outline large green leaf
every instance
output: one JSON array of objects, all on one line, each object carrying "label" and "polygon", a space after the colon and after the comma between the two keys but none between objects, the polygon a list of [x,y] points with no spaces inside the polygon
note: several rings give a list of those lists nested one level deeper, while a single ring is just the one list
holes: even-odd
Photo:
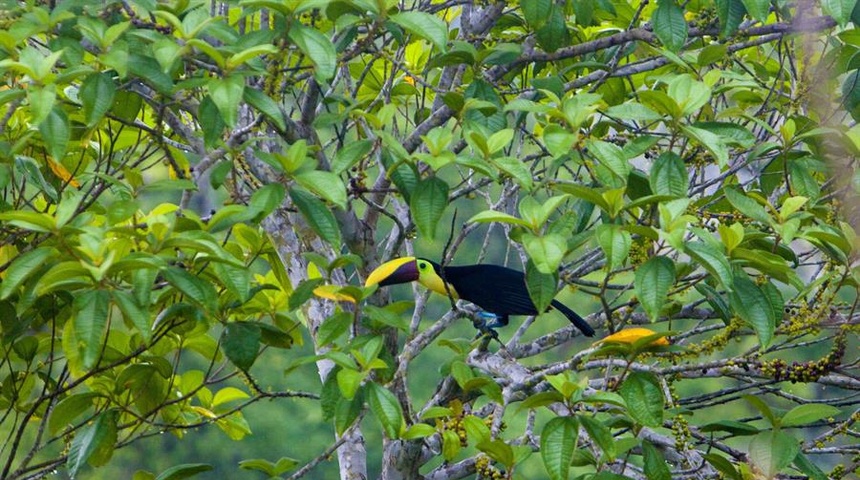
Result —
[{"label": "large green leaf", "polygon": [[176,465],[165,470],[157,476],[155,480],[183,480],[194,476],[200,473],[213,470],[214,468],[212,465],[199,463],[193,464],[184,464]]},{"label": "large green leaf", "polygon": [[528,291],[530,297],[535,305],[538,312],[543,312],[548,308],[556,293],[558,281],[558,274],[556,269],[549,273],[545,273],[539,270],[533,260],[529,259],[526,269],[525,276]]},{"label": "large green leaf", "polygon": [[330,172],[317,170],[299,173],[295,177],[296,181],[303,187],[309,190],[324,199],[343,209],[346,209],[347,203],[347,196],[346,189],[343,182],[338,175]]},{"label": "large green leaf", "polygon": [[686,253],[712,275],[721,282],[724,288],[731,291],[734,277],[731,266],[724,252],[719,251],[710,245],[704,242],[689,242],[684,244]]},{"label": "large green leaf", "polygon": [[549,275],[555,275],[567,250],[567,239],[560,234],[552,233],[540,236],[527,233],[522,236],[523,245],[538,272]]},{"label": "large green leaf", "polygon": [[192,274],[181,268],[171,266],[165,269],[162,273],[167,281],[183,294],[191,300],[211,312],[215,312],[217,294],[213,286],[208,282]]},{"label": "large green leaf", "polygon": [[672,480],[672,475],[668,465],[659,450],[649,441],[643,440],[641,445],[642,449],[644,464],[644,469],[646,477],[650,480]]},{"label": "large green leaf", "polygon": [[48,260],[58,255],[58,251],[50,247],[38,247],[38,248],[20,255],[12,262],[6,270],[2,283],[0,283],[0,300],[6,299],[26,280],[42,268]]},{"label": "large green leaf", "polygon": [[230,322],[224,329],[222,338],[221,347],[224,353],[231,362],[243,371],[248,371],[256,360],[259,350],[261,333],[258,326],[249,322]]},{"label": "large green leaf", "polygon": [[766,349],[772,341],[776,325],[775,309],[769,298],[757,284],[744,274],[739,274],[734,277],[732,292],[729,294],[730,304],[735,313],[749,325],[756,332],[761,346]]},{"label": "large green leaf", "polygon": [[800,450],[800,445],[798,440],[779,430],[762,432],[755,436],[750,443],[749,454],[751,462],[761,470],[765,478],[773,478],[793,462]]},{"label": "large green leaf", "polygon": [[629,232],[625,230],[618,225],[610,224],[600,224],[595,231],[595,236],[599,244],[605,255],[607,262],[607,268],[611,270],[621,266],[626,262],[632,243],[632,238]]},{"label": "large green leaf", "polygon": [[339,226],[332,211],[321,201],[308,192],[298,188],[294,188],[289,191],[290,197],[294,204],[299,210],[312,229],[324,240],[334,247],[338,247],[341,243],[341,235]]},{"label": "large green leaf", "polygon": [[333,42],[317,29],[307,27],[294,21],[289,30],[288,36],[313,63],[315,67],[315,76],[320,81],[326,81],[334,75],[337,64],[337,55]]},{"label": "large green leaf", "polygon": [[574,417],[557,417],[550,420],[544,427],[541,433],[540,439],[541,457],[551,480],[567,480],[572,457],[577,440],[579,424]]},{"label": "large green leaf", "polygon": [[152,337],[151,317],[148,310],[139,305],[134,295],[129,292],[121,290],[112,290],[111,294],[113,301],[119,308],[126,320],[133,325],[142,336],[145,342],[149,342]]},{"label": "large green leaf", "polygon": [[678,155],[673,152],[664,152],[655,160],[650,173],[649,182],[652,192],[657,195],[668,195],[678,197],[686,197],[689,182],[688,173],[683,161]]},{"label": "large green leaf", "polygon": [[107,322],[109,311],[110,296],[109,292],[102,290],[91,290],[76,296],[74,302],[75,312],[74,323],[75,335],[81,355],[83,366],[88,369],[96,365],[103,348],[103,341],[107,328]]},{"label": "large green leaf", "polygon": [[782,417],[780,424],[783,427],[794,427],[809,424],[826,418],[839,416],[842,413],[840,409],[831,405],[818,403],[814,404],[810,404],[800,405],[793,408]]},{"label": "large green leaf", "polygon": [[428,13],[417,11],[405,11],[390,16],[389,19],[412,34],[430,41],[442,52],[447,51],[448,31],[447,26],[442,19],[434,15]]},{"label": "large green leaf", "polygon": [[222,79],[214,79],[209,81],[207,85],[211,99],[218,109],[225,124],[229,127],[234,127],[238,120],[238,110],[245,88],[245,80],[242,75],[234,74]]},{"label": "large green leaf", "polygon": [[373,141],[365,139],[348,143],[338,150],[331,162],[331,172],[337,174],[342,173],[350,168],[370,152],[373,147]]},{"label": "large green leaf", "polygon": [[635,421],[645,426],[657,428],[662,424],[664,409],[664,400],[663,391],[657,378],[652,373],[638,372],[631,372],[624,381],[619,392],[626,402],[628,412]]},{"label": "large green leaf", "polygon": [[443,214],[448,204],[448,192],[449,188],[446,182],[434,176],[420,181],[413,190],[410,200],[410,206],[413,219],[420,233],[429,239],[433,239],[436,233],[437,225]]},{"label": "large green leaf", "polygon": [[366,399],[371,411],[374,413],[380,422],[387,437],[393,439],[398,438],[403,425],[403,415],[401,406],[396,397],[391,391],[375,383],[368,383],[366,393]]},{"label": "large green leaf", "polygon": [[74,478],[85,463],[89,463],[94,466],[105,465],[112,455],[117,438],[117,423],[118,411],[111,409],[98,414],[92,423],[83,427],[74,437],[69,450],[68,467],[70,477]]},{"label": "large green leaf", "polygon": [[82,82],[79,93],[82,103],[84,112],[84,116],[88,127],[96,125],[112,107],[116,93],[116,86],[111,76],[106,73],[94,73],[89,76]]},{"label": "large green leaf", "polygon": [[742,0],[716,0],[717,12],[720,23],[720,35],[723,37],[728,37],[732,35],[737,31],[746,12],[745,8]]},{"label": "large green leaf", "polygon": [[285,114],[274,100],[261,91],[252,88],[248,88],[243,90],[243,99],[249,104],[261,112],[265,117],[282,131],[286,130]]},{"label": "large green leaf", "polygon": [[49,113],[45,119],[39,125],[39,130],[51,156],[58,161],[62,159],[68,148],[71,135],[71,129],[68,118],[65,112],[58,108],[54,108]]},{"label": "large green leaf", "polygon": [[73,425],[75,420],[94,405],[96,399],[99,395],[94,392],[86,392],[72,395],[60,400],[51,411],[50,417],[48,425],[48,430],[51,434],[55,434],[67,427]]},{"label": "large green leaf", "polygon": [[635,273],[634,284],[636,295],[652,322],[657,320],[667,297],[668,292],[675,280],[675,266],[672,260],[664,256],[656,256],[651,258],[638,268]]},{"label": "large green leaf", "polygon": [[674,0],[659,0],[657,8],[652,15],[653,29],[654,33],[667,49],[673,52],[678,52],[683,46],[686,41],[688,32],[687,25],[682,9],[676,4]]}]

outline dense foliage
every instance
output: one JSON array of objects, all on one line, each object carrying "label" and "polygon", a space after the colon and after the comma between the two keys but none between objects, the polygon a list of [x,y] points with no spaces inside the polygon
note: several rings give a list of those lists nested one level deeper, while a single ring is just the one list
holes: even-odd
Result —
[{"label": "dense foliage", "polygon": [[[745,0],[629,2],[624,0],[395,2],[386,0],[95,1],[5,2],[0,9],[0,424],[0,479],[42,478],[58,470],[80,477],[110,463],[116,452],[165,433],[194,443],[198,427],[212,425],[240,444],[254,430],[243,414],[252,403],[266,411],[269,432],[288,422],[311,431],[309,408],[320,413],[334,433],[309,456],[289,452],[310,440],[294,433],[240,464],[269,477],[301,477],[327,467],[344,478],[639,478],[842,478],[858,471],[858,352],[857,185],[853,168],[860,149],[860,94],[856,0],[785,1]],[[415,254],[448,264],[497,263],[525,270],[530,297],[542,307],[557,297],[589,319],[604,340],[593,344],[556,313],[516,319],[495,338],[476,338],[468,320],[481,318],[468,304],[424,293],[362,286],[368,273],[386,259]],[[180,479],[217,467],[230,476],[240,467],[198,457],[161,471],[138,471],[135,478]]]}]

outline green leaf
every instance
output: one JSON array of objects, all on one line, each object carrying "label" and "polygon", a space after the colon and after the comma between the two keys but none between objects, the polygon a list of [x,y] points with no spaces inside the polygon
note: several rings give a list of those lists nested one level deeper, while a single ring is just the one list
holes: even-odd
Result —
[{"label": "green leaf", "polygon": [[662,425],[664,409],[664,401],[663,392],[658,380],[653,374],[642,372],[631,372],[624,381],[619,392],[624,399],[627,405],[628,412],[635,421],[645,426],[656,428]]},{"label": "green leaf", "polygon": [[263,92],[259,90],[251,88],[247,88],[243,90],[243,99],[249,104],[259,111],[281,131],[286,131],[287,127],[285,121],[285,114],[277,103],[271,98]]},{"label": "green leaf", "polygon": [[346,189],[343,182],[339,176],[327,171],[314,170],[314,171],[303,172],[295,176],[296,181],[302,186],[324,199],[343,209],[347,209],[347,196]]},{"label": "green leaf", "polygon": [[304,26],[294,21],[289,29],[288,36],[313,63],[315,67],[315,75],[317,79],[322,82],[326,81],[334,75],[337,64],[337,54],[334,45],[331,40],[318,30]]},{"label": "green leaf", "polygon": [[222,337],[221,348],[229,360],[240,369],[244,371],[248,371],[255,361],[258,355],[261,333],[259,327],[249,322],[230,322],[224,329]]},{"label": "green leaf", "polygon": [[27,279],[42,268],[49,260],[54,258],[59,253],[54,248],[48,247],[38,247],[38,248],[20,255],[12,262],[6,270],[4,278],[0,286],[0,300],[5,300]]},{"label": "green leaf", "polygon": [[530,258],[527,263],[525,276],[528,292],[538,312],[542,312],[547,309],[555,296],[558,283],[558,274],[556,269],[549,273],[541,272],[537,267],[534,261]]},{"label": "green leaf", "polygon": [[119,308],[122,313],[124,318],[133,325],[142,336],[145,342],[149,342],[152,338],[151,317],[148,310],[139,305],[134,296],[129,292],[113,289],[111,293],[113,301]]},{"label": "green leaf", "polygon": [[216,302],[217,294],[213,286],[208,282],[198,277],[193,275],[181,268],[171,266],[163,270],[162,274],[166,280],[178,290],[190,299],[209,311],[213,313],[216,309]]},{"label": "green leaf", "polygon": [[389,19],[407,31],[412,34],[430,41],[442,52],[447,51],[448,31],[446,23],[439,17],[423,12],[413,10],[401,12],[390,16]]},{"label": "green leaf", "polygon": [[341,244],[341,234],[339,225],[333,213],[324,203],[308,192],[298,188],[293,188],[288,192],[293,203],[299,210],[312,229],[325,241],[338,249]]},{"label": "green leaf", "polygon": [[766,478],[773,478],[793,462],[800,450],[800,445],[798,440],[778,430],[772,430],[760,433],[754,437],[750,443],[749,452],[751,462],[758,467]]},{"label": "green leaf", "polygon": [[791,427],[809,424],[826,418],[839,416],[842,413],[840,409],[830,405],[824,404],[804,404],[793,408],[783,416],[780,423],[782,427]]},{"label": "green leaf", "polygon": [[[715,158],[719,166],[724,168],[728,165],[729,155],[729,151],[721,137],[707,130],[691,126],[682,126],[683,133],[689,138],[697,142],[708,150]],[[741,1],[739,0],[726,0],[729,1]]]},{"label": "green leaf", "polygon": [[573,417],[555,417],[544,426],[540,438],[540,451],[544,466],[552,480],[567,480],[570,466],[578,434],[578,421]]},{"label": "green leaf", "polygon": [[47,214],[38,212],[14,210],[0,213],[0,220],[23,229],[29,230],[42,233],[48,233],[52,232],[58,228],[55,218]]},{"label": "green leaf", "polygon": [[746,10],[752,18],[761,22],[765,21],[768,15],[771,4],[770,0],[741,0]]},{"label": "green leaf", "polygon": [[721,455],[714,453],[707,453],[702,456],[717,470],[728,478],[734,480],[740,480],[744,479],[731,462]]},{"label": "green leaf", "polygon": [[678,52],[684,45],[687,39],[688,31],[687,24],[682,9],[676,4],[674,0],[659,0],[657,8],[652,15],[653,31],[655,35],[667,49],[673,52]]},{"label": "green leaf", "polygon": [[588,415],[582,414],[577,416],[580,422],[592,440],[599,448],[605,461],[610,462],[616,458],[616,443],[611,431],[604,423]]},{"label": "green leaf", "polygon": [[566,22],[566,19],[562,8],[554,6],[544,25],[535,31],[535,36],[540,46],[546,51],[551,53],[561,48],[570,44],[570,36]]},{"label": "green leaf", "polygon": [[719,251],[710,245],[704,242],[689,242],[684,244],[686,253],[697,263],[722,283],[723,287],[730,291],[733,287],[733,275],[731,266],[725,254]]},{"label": "green leaf", "polygon": [[711,432],[722,431],[730,433],[735,436],[754,435],[760,432],[759,429],[749,424],[730,420],[722,420],[714,422],[708,423],[699,427],[700,432]]},{"label": "green leaf", "polygon": [[45,119],[39,125],[39,130],[43,140],[46,144],[50,154],[55,160],[60,161],[67,151],[71,134],[71,130],[68,118],[64,111],[58,108],[54,108],[49,113]]},{"label": "green leaf", "polygon": [[534,265],[538,272],[549,275],[557,274],[558,269],[567,251],[567,239],[560,234],[555,233],[551,233],[541,236],[525,233],[522,238],[523,245],[529,257],[534,263]]},{"label": "green leaf", "polygon": [[97,124],[112,107],[116,93],[116,86],[111,75],[104,73],[93,73],[86,78],[82,83],[79,92],[82,103],[85,119],[88,127],[92,127]]},{"label": "green leaf", "polygon": [[689,183],[688,174],[682,159],[678,155],[673,152],[663,152],[655,161],[650,172],[649,182],[652,192],[657,195],[668,195],[678,197],[686,197]]},{"label": "green leaf", "polygon": [[94,466],[101,466],[107,463],[112,455],[117,438],[117,423],[118,412],[112,409],[103,412],[96,416],[93,422],[77,432],[72,441],[69,452],[68,465],[70,477],[74,478],[86,461]]},{"label": "green leaf", "polygon": [[76,313],[74,318],[75,338],[79,342],[78,346],[84,367],[88,369],[96,365],[103,347],[103,339],[107,329],[107,320],[109,312],[110,297],[109,292],[102,290],[90,290],[75,297],[74,304]]},{"label": "green leaf", "polygon": [[442,433],[442,454],[444,459],[449,462],[455,459],[459,453],[462,447],[461,446],[460,439],[455,431],[446,429]]},{"label": "green leaf", "polygon": [[429,239],[433,239],[435,236],[437,225],[443,214],[448,204],[448,192],[449,188],[446,182],[434,176],[420,181],[416,186],[411,195],[410,206],[413,219],[419,231],[423,235]]},{"label": "green leaf", "polygon": [[235,74],[222,79],[212,79],[206,83],[211,99],[218,109],[225,124],[229,127],[235,127],[238,120],[238,107],[243,97],[243,93],[245,89],[245,80],[243,75]]},{"label": "green leaf", "polygon": [[744,5],[741,0],[716,0],[717,12],[720,23],[720,36],[725,38],[733,35],[737,31],[746,12]]},{"label": "green leaf", "polygon": [[650,441],[643,440],[641,444],[644,462],[644,467],[645,477],[651,480],[672,480],[672,474],[663,456],[657,448]]},{"label": "green leaf", "polygon": [[387,437],[393,439],[398,438],[403,425],[403,415],[400,403],[392,392],[375,383],[367,383],[366,399],[369,407],[379,420]]},{"label": "green leaf", "polygon": [[550,0],[529,0],[531,1],[522,2],[520,5],[524,17],[529,26],[533,29],[537,29],[544,25],[552,12],[553,2]]},{"label": "green leaf", "polygon": [[99,395],[93,392],[86,392],[68,396],[60,401],[51,411],[50,418],[48,425],[48,431],[53,435],[59,432],[63,429],[74,424],[75,419],[94,406],[94,401]]},{"label": "green leaf", "polygon": [[733,282],[734,288],[729,294],[730,305],[737,315],[747,323],[756,333],[762,348],[767,348],[773,339],[776,323],[774,315],[774,309],[769,299],[758,285],[745,274],[735,275]]},{"label": "green leaf", "polygon": [[549,124],[544,130],[542,134],[544,143],[548,151],[555,157],[560,157],[569,154],[573,146],[577,140],[577,136],[562,126],[554,124]]},{"label": "green leaf", "polygon": [[794,459],[794,466],[810,480],[828,480],[829,478],[827,474],[823,472],[819,466],[809,460],[808,457],[801,452],[799,452]]},{"label": "green leaf", "polygon": [[191,477],[203,472],[210,471],[214,469],[213,465],[198,463],[194,464],[182,464],[171,467],[163,471],[155,480],[183,480]]},{"label": "green leaf", "polygon": [[39,124],[46,119],[48,115],[52,112],[56,101],[56,86],[52,84],[39,87],[38,85],[28,89],[27,94],[32,124]]},{"label": "green leaf", "polygon": [[733,188],[725,188],[724,193],[729,203],[744,215],[752,219],[765,224],[769,223],[771,218],[764,207],[744,193]]},{"label": "green leaf", "polygon": [[626,156],[621,148],[614,144],[608,142],[597,140],[589,140],[587,143],[587,148],[600,162],[603,166],[607,168],[622,181],[626,182],[631,170],[631,167]]},{"label": "green leaf", "polygon": [[331,173],[338,174],[345,172],[368,154],[373,149],[373,141],[366,139],[352,142],[349,142],[337,151],[331,163]]},{"label": "green leaf", "polygon": [[668,292],[675,280],[675,269],[674,262],[667,257],[657,256],[651,258],[638,268],[635,273],[634,288],[638,299],[653,323],[657,320],[666,301]]},{"label": "green leaf", "polygon": [[469,223],[493,223],[491,222],[505,223],[522,226],[527,228],[531,228],[530,223],[519,218],[506,213],[490,210],[486,210],[476,214],[466,221]]},{"label": "green leaf", "polygon": [[500,157],[493,157],[490,160],[497,168],[514,179],[522,188],[528,191],[532,189],[534,182],[531,173],[521,160],[516,158],[505,156]]},{"label": "green leaf", "polygon": [[[154,57],[140,54],[130,54],[127,62],[128,68],[130,73],[155,89],[159,93],[170,96],[173,88],[173,79],[163,71],[159,63]],[[122,96],[118,96],[118,101],[121,97]]]},{"label": "green leaf", "polygon": [[596,229],[595,236],[606,257],[608,270],[612,270],[621,266],[626,262],[632,243],[632,238],[629,232],[614,224],[601,224]]},{"label": "green leaf", "polygon": [[831,16],[840,26],[843,26],[851,20],[851,16],[857,2],[857,0],[821,0],[821,7],[824,13]]},{"label": "green leaf", "polygon": [[336,378],[339,389],[344,398],[351,401],[355,396],[364,380],[367,376],[368,372],[359,371],[347,368],[338,370]]}]

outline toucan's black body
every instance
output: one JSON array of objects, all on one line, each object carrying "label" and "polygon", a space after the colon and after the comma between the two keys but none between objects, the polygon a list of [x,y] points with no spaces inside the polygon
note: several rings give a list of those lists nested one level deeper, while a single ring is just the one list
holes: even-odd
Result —
[{"label": "toucan's black body", "polygon": [[[422,258],[402,257],[385,263],[372,272],[368,277],[366,285],[378,284],[382,286],[417,281],[427,288],[443,295],[448,295],[471,302],[495,317],[495,322],[481,326],[490,329],[507,324],[509,315],[535,315],[539,313],[528,292],[524,273],[502,266],[483,264],[464,266],[447,266],[443,269],[439,264]],[[593,336],[595,331],[582,317],[557,300],[553,300],[550,307],[562,312],[585,336]]]},{"label": "toucan's black body", "polygon": [[[527,290],[524,273],[502,266],[483,264],[464,266],[445,266],[443,275],[441,267],[433,262],[434,268],[440,276],[453,287],[457,296],[478,306],[489,313],[495,314],[502,325],[507,325],[509,315],[537,315],[538,312]],[[586,336],[593,336],[595,331],[586,321],[575,312],[557,300],[553,300],[550,305],[562,313]]]}]

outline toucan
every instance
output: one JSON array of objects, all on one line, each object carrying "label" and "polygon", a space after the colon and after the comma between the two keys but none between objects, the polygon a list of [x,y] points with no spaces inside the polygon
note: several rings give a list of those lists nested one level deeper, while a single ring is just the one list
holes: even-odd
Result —
[{"label": "toucan", "polygon": [[[510,315],[535,315],[539,313],[528,292],[524,274],[519,271],[498,265],[484,264],[461,266],[442,266],[435,262],[423,258],[401,257],[389,261],[376,268],[367,278],[365,286],[378,285],[383,286],[417,281],[425,287],[440,294],[468,301],[478,306],[495,319],[493,324],[485,326],[490,329],[508,324]],[[586,321],[575,312],[557,300],[553,300],[550,306],[562,313],[586,336],[593,336],[595,331]]]}]

